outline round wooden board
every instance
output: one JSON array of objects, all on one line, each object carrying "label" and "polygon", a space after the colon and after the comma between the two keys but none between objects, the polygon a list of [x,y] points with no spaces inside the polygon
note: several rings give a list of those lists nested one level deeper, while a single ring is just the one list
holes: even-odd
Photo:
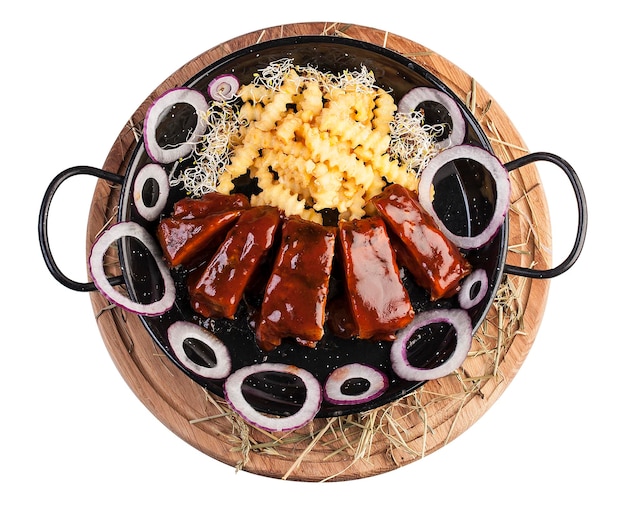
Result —
[{"label": "round wooden board", "polygon": [[[269,477],[308,481],[356,479],[386,472],[432,453],[466,431],[497,399],[514,377],[525,359],[537,333],[547,300],[549,282],[505,275],[498,298],[481,329],[474,338],[474,346],[464,365],[453,375],[428,383],[419,390],[392,404],[363,414],[329,419],[317,419],[295,433],[281,434],[281,438],[251,428],[230,412],[221,399],[212,396],[186,376],[163,355],[154,343],[138,317],[109,304],[98,292],[90,293],[93,309],[106,346],[119,371],[135,394],[155,416],[182,439],[207,455],[234,467]],[[385,31],[355,25],[319,22],[272,27],[235,38],[205,52],[175,72],[154,91],[131,117],[114,144],[102,169],[122,174],[134,149],[148,105],[165,90],[178,86],[219,58],[257,42],[297,35],[329,35],[353,38],[384,46],[405,55],[435,74],[466,102],[491,140],[496,154],[504,163],[526,154],[525,144],[496,101],[471,77],[441,56],[417,43]],[[550,267],[550,227],[547,206],[536,167],[530,165],[511,173],[512,187],[508,264],[546,268]],[[87,233],[87,251],[101,231],[116,219],[120,188],[98,181],[92,202]],[[117,273],[116,258],[111,251],[109,273]]]}]

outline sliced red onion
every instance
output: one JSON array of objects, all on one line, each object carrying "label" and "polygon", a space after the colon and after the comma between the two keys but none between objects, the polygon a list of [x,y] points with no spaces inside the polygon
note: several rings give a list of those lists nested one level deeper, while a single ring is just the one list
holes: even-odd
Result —
[{"label": "sliced red onion", "polygon": [[[146,151],[152,160],[158,163],[170,163],[190,153],[193,148],[193,143],[197,141],[205,127],[200,119],[201,113],[205,113],[208,108],[207,101],[200,92],[187,88],[176,88],[166,92],[157,99],[147,111],[144,123],[144,144]],[[156,137],[156,129],[173,106],[185,102],[193,107],[199,116],[191,136],[187,141],[177,146],[169,147],[161,147]]]},{"label": "sliced red onion", "polygon": [[[415,382],[431,380],[446,376],[458,368],[466,358],[471,346],[473,332],[471,319],[466,311],[461,309],[436,309],[419,313],[409,325],[396,334],[396,339],[392,345],[390,353],[392,368],[399,377],[406,380]],[[433,368],[419,368],[412,365],[408,360],[407,346],[417,330],[428,325],[442,322],[449,323],[456,331],[456,346],[451,356],[442,364]]]},{"label": "sliced red onion", "polygon": [[[100,292],[113,303],[127,310],[141,315],[154,316],[165,313],[173,306],[176,296],[176,288],[168,268],[161,257],[161,249],[149,232],[137,223],[124,221],[113,225],[99,236],[92,246],[88,261],[90,273],[94,283]],[[108,279],[104,269],[103,260],[110,245],[124,236],[133,237],[143,243],[154,259],[164,282],[164,292],[162,298],[149,304],[135,302],[112,286]]]},{"label": "sliced red onion", "polygon": [[[265,430],[273,432],[294,430],[310,422],[318,413],[322,399],[322,389],[317,379],[307,370],[292,365],[276,363],[262,363],[248,366],[239,369],[229,376],[224,385],[225,398],[233,410],[249,423]],[[292,415],[281,417],[267,415],[255,409],[246,399],[243,393],[242,388],[245,379],[254,374],[263,372],[276,372],[295,375],[301,379],[306,389],[306,398],[300,409]]]},{"label": "sliced red onion", "polygon": [[[375,399],[383,394],[386,390],[389,384],[387,376],[379,370],[370,366],[357,363],[353,363],[335,369],[329,376],[325,384],[324,391],[325,397],[329,402],[340,405],[350,405],[364,403]],[[357,395],[346,394],[342,392],[342,387],[347,382],[354,379],[365,379],[369,384],[368,389]]]},{"label": "sliced red onion", "polygon": [[[205,378],[217,380],[225,378],[230,374],[231,368],[231,358],[228,349],[220,339],[212,333],[196,324],[186,321],[177,321],[170,326],[167,333],[169,342],[173,352],[183,366],[198,375]],[[197,363],[191,359],[185,351],[184,345],[187,340],[197,340],[209,347],[215,356],[216,362],[215,366],[204,366]]]},{"label": "sliced red onion", "polygon": [[224,101],[232,99],[239,89],[239,80],[234,74],[223,74],[213,79],[208,86],[208,93],[211,98],[217,101]]},{"label": "sliced red onion", "polygon": [[[483,299],[487,292],[489,283],[486,271],[483,269],[476,269],[469,274],[463,281],[458,294],[459,305],[466,310],[473,307]],[[478,287],[478,291],[476,291],[476,287]]]},{"label": "sliced red onion", "polygon": [[465,141],[466,126],[464,118],[460,108],[455,100],[448,94],[444,92],[433,88],[425,87],[417,87],[412,89],[402,97],[398,103],[398,112],[405,113],[413,112],[421,103],[428,102],[433,102],[443,105],[448,112],[451,118],[450,133],[448,137],[436,143],[436,146],[442,149],[461,144]]},{"label": "sliced red onion", "polygon": [[[427,165],[422,172],[418,187],[418,194],[419,202],[428,213],[432,215],[436,223],[445,235],[460,248],[471,249],[476,249],[481,247],[494,237],[506,218],[509,207],[510,187],[508,172],[496,157],[484,149],[479,147],[468,145],[458,145],[445,150],[436,155]],[[473,236],[467,236],[457,235],[447,228],[434,209],[431,197],[433,182],[438,170],[450,162],[462,159],[470,159],[482,165],[491,175],[495,184],[496,198],[493,215],[490,222],[480,234]]]},{"label": "sliced red onion", "polygon": [[[167,203],[170,186],[168,176],[163,167],[157,164],[151,163],[140,169],[135,179],[133,189],[133,197],[136,209],[140,215],[148,221],[153,221],[157,219]],[[152,205],[146,205],[143,197],[145,184],[150,180],[155,181],[158,187],[158,194],[157,201]]]}]

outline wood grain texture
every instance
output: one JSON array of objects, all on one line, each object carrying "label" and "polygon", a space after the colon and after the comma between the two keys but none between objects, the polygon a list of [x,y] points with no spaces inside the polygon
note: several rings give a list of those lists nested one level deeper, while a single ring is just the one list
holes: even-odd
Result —
[{"label": "wood grain texture", "polygon": [[[356,479],[386,472],[432,453],[463,433],[485,413],[512,381],[529,352],[540,325],[547,300],[549,281],[505,276],[502,288],[509,291],[507,305],[494,307],[475,339],[475,346],[462,368],[452,376],[430,382],[409,397],[361,416],[316,420],[277,445],[272,437],[244,425],[161,354],[138,317],[112,306],[97,292],[90,294],[95,315],[105,344],[120,373],[141,402],[166,426],[183,440],[209,456],[234,467],[270,477],[309,481]],[[501,108],[485,89],[452,63],[422,45],[390,33],[362,26],[333,23],[307,23],[274,27],[241,36],[210,49],[176,71],[148,96],[121,131],[104,164],[104,170],[122,174],[137,142],[137,133],[149,104],[164,91],[179,85],[216,60],[234,51],[258,42],[288,36],[313,34],[339,35],[378,44],[408,56],[437,76],[468,104],[492,142],[496,155],[504,162],[520,157],[527,152],[522,139]],[[543,268],[550,267],[550,225],[546,201],[536,169],[532,165],[511,173],[512,187],[508,263]],[[120,188],[99,181],[94,192],[87,233],[87,251],[101,231],[116,219]],[[110,273],[119,271],[114,253],[105,262]],[[356,422],[376,426],[376,430],[355,430]],[[365,456],[358,451],[364,448],[369,452]]]}]

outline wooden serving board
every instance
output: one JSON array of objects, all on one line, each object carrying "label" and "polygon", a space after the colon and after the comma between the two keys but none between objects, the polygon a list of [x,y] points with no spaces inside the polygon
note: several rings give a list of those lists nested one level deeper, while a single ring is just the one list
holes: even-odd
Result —
[{"label": "wooden serving board", "polygon": [[[110,305],[98,292],[90,293],[95,316],[106,346],[119,371],[140,400],[159,420],[184,441],[211,457],[239,469],[270,477],[305,481],[348,480],[383,473],[421,458],[437,450],[467,430],[497,399],[515,376],[526,357],[537,333],[547,300],[549,282],[505,275],[497,299],[483,326],[474,339],[474,347],[462,368],[450,376],[429,382],[421,389],[396,402],[367,413],[328,419],[316,419],[303,429],[276,437],[249,427],[228,409],[220,398],[212,396],[186,376],[164,356],[153,342],[138,317]],[[496,101],[470,76],[438,54],[419,44],[388,32],[361,26],[319,22],[272,27],[235,38],[205,52],[175,72],[148,96],[121,131],[102,168],[113,173],[123,173],[135,146],[147,108],[162,92],[180,85],[213,62],[229,53],[261,41],[296,35],[334,35],[367,41],[402,53],[435,74],[466,102],[491,140],[496,154],[504,163],[527,153],[520,136]],[[545,197],[535,166],[530,165],[512,173],[512,190],[508,264],[546,268],[550,267],[550,225]],[[93,197],[87,232],[87,251],[101,231],[116,220],[120,188],[99,180]],[[119,272],[115,255],[112,251],[107,269],[111,274]]]}]

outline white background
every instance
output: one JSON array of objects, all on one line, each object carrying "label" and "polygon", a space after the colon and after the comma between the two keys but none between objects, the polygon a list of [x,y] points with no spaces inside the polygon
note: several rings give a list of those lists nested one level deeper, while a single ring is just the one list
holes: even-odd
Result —
[{"label": "white background", "polygon": [[[363,2],[317,0],[313,3],[278,0],[256,3],[194,1],[56,2],[22,0],[2,9],[2,114],[0,123],[3,152],[1,193],[2,219],[2,338],[0,342],[0,463],[0,502],[8,504],[57,503],[209,503],[231,501],[261,504],[292,501],[296,503],[409,501],[423,503],[492,503],[565,502],[624,503],[623,471],[624,433],[620,407],[624,404],[624,253],[619,242],[624,226],[624,89],[622,75],[626,37],[614,2],[524,2],[446,1],[378,2],[367,8]],[[190,447],[154,418],[126,385],[108,355],[95,322],[88,295],[70,291],[53,280],[41,258],[37,236],[37,216],[43,192],[53,177],[67,167],[80,164],[100,166],[128,117],[157,85],[189,60],[221,42],[261,28],[302,21],[340,21],[379,28],[410,38],[441,54],[477,79],[502,106],[532,151],[552,151],[571,162],[583,182],[589,203],[589,232],[584,252],[572,270],[552,281],[545,315],[534,346],[515,380],[490,410],[457,440],[423,460],[376,477],[344,483],[312,484],[275,480],[233,470]],[[50,233],[57,262],[70,277],[86,281],[84,244],[87,217],[95,180],[86,177],[66,182],[53,202]],[[575,220],[572,191],[549,164],[542,171],[552,215],[555,260],[568,254]]]}]

